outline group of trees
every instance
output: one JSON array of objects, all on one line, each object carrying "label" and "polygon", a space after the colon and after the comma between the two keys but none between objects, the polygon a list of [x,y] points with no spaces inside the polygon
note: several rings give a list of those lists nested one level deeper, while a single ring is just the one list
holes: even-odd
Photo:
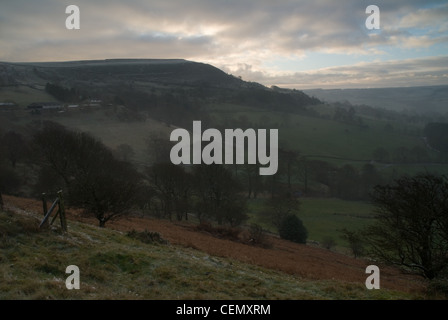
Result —
[{"label": "group of trees", "polygon": [[122,157],[118,159],[113,151],[89,134],[82,132],[71,131],[60,125],[52,122],[47,122],[34,135],[33,142],[36,152],[40,157],[38,189],[47,193],[61,189],[65,190],[68,205],[80,207],[97,218],[102,228],[109,220],[137,208],[147,207],[157,216],[172,219],[173,216],[180,220],[188,217],[188,213],[194,213],[200,221],[211,219],[221,224],[238,225],[246,220],[246,198],[240,193],[241,187],[239,183],[225,167],[217,165],[207,166],[196,166],[190,169],[164,162],[156,162],[141,172]]},{"label": "group of trees", "polygon": [[[231,166],[213,165],[177,166],[167,162],[162,155],[151,166],[139,171],[123,157],[119,159],[104,144],[87,133],[74,131],[52,122],[45,122],[34,134],[31,141],[26,142],[22,135],[12,132],[1,133],[0,182],[1,192],[10,192],[19,181],[13,170],[27,154],[33,154],[33,165],[39,168],[38,189],[42,192],[50,193],[63,189],[68,205],[80,207],[97,218],[100,226],[104,227],[110,219],[144,206],[157,216],[166,218],[187,219],[189,214],[194,214],[199,221],[213,221],[231,226],[239,226],[247,220],[247,196],[254,192],[254,181],[248,193],[242,182],[248,182],[247,175],[250,169],[236,170]],[[401,177],[388,184],[382,184],[373,166],[365,165],[362,171],[363,179],[375,186],[370,194],[370,198],[376,209],[375,223],[360,231],[345,231],[344,236],[352,248],[355,256],[369,255],[391,264],[399,265],[430,279],[448,276],[448,180],[446,176],[423,174],[411,177]],[[305,244],[308,234],[306,228],[298,217],[300,202],[294,191],[292,179],[287,179],[297,154],[281,152],[284,162],[282,184],[269,185],[274,188],[265,194],[264,209],[261,213],[278,231],[282,238]],[[357,183],[356,172],[350,167],[343,167],[333,174],[333,181],[339,182],[339,188],[350,186],[349,179]],[[322,168],[322,173],[332,171],[319,163],[308,162],[311,173],[313,165]],[[291,159],[290,168],[287,159]],[[319,179],[319,174],[312,177]]]},{"label": "group of trees", "polygon": [[190,126],[193,120],[200,118],[205,122],[208,117],[208,111],[202,107],[202,101],[189,91],[180,89],[167,92],[162,91],[146,92],[136,90],[132,88],[117,88],[116,94],[113,100],[114,104],[126,106],[126,110],[133,113],[135,118],[142,118],[149,116],[153,119],[166,123],[167,125],[186,126]]},{"label": "group of trees", "polygon": [[[82,132],[71,131],[56,123],[48,122],[34,134],[33,142],[36,152],[40,157],[40,167],[38,189],[47,193],[61,189],[65,190],[67,203],[72,206],[80,207],[97,218],[101,227],[105,227],[106,221],[135,209],[145,208],[153,215],[163,218],[182,220],[193,214],[201,222],[213,221],[220,225],[239,226],[247,220],[247,198],[242,185],[232,167],[217,165],[198,165],[187,167],[174,165],[167,160],[166,147],[154,136],[148,142],[158,156],[154,158],[153,164],[140,172],[122,157],[116,159],[115,153],[89,134]],[[297,216],[299,205],[298,199],[286,189],[278,189],[265,202],[265,217],[281,232],[281,236],[292,241],[306,243],[307,230]]]},{"label": "group of trees", "polygon": [[81,207],[98,219],[100,227],[104,227],[106,222],[112,218],[122,214],[132,208],[132,204],[137,198],[140,187],[140,175],[130,163],[118,160],[114,157],[112,151],[99,141],[87,133],[71,131],[56,123],[49,122],[34,135],[34,143],[41,158],[40,181],[41,190],[50,193],[56,189],[65,189],[67,201],[71,205]]},{"label": "group of trees", "polygon": [[329,196],[347,200],[368,200],[370,193],[374,186],[383,182],[384,178],[374,164],[366,163],[358,168],[350,164],[339,166],[334,165],[326,161],[308,158],[295,151],[279,150],[279,168],[276,175],[269,177],[262,177],[258,176],[256,171],[247,166],[239,170],[238,175],[247,191],[248,196],[256,197],[257,193],[268,192],[272,198],[278,188],[282,188],[298,196],[303,195]]},{"label": "group of trees", "polygon": [[171,164],[163,161],[163,163],[157,163],[148,168],[146,173],[148,178],[150,187],[153,192],[149,204],[150,209],[156,214],[161,217],[166,217],[171,219],[173,215],[179,220],[184,218],[188,220],[188,213],[193,213],[200,221],[213,220],[220,224],[226,223],[231,226],[238,226],[247,219],[246,210],[246,199],[241,193],[241,187],[237,180],[232,176],[231,172],[224,167],[219,165],[198,165],[187,171],[184,167]]},{"label": "group of trees", "polygon": [[[20,186],[20,180],[15,172],[14,168],[19,160],[29,157],[29,168],[36,171],[37,179],[34,188],[36,197],[42,193],[52,194],[59,190],[64,190],[66,200],[69,205],[80,207],[97,218],[101,227],[105,226],[106,222],[113,218],[131,211],[135,208],[148,208],[153,215],[166,218],[187,219],[189,213],[194,215],[201,221],[211,220],[232,226],[238,226],[247,220],[247,189],[249,197],[262,191],[258,167],[254,165],[246,166],[242,169],[231,166],[214,165],[176,166],[169,161],[169,148],[160,137],[154,136],[148,140],[148,146],[153,152],[152,165],[143,170],[139,170],[129,162],[128,153],[132,153],[132,148],[122,145],[113,150],[106,147],[102,142],[85,132],[72,131],[59,124],[48,121],[35,125],[31,139],[26,140],[22,135],[15,132],[8,132],[1,135],[2,161],[0,173],[1,192],[14,192],[14,187]],[[282,189],[278,186],[272,186],[271,195],[266,202],[266,216],[278,228],[285,217],[297,214],[297,200],[288,189]]]},{"label": "group of trees", "polygon": [[57,84],[49,83],[47,83],[45,87],[45,91],[49,94],[56,98],[58,100],[64,102],[76,102],[81,100],[82,98],[79,89],[75,88],[66,88]]},{"label": "group of trees", "polygon": [[20,185],[20,178],[16,171],[14,170],[18,162],[22,160],[28,156],[29,152],[27,144],[23,135],[14,131],[9,131],[5,132],[0,132],[0,193],[15,193]]}]

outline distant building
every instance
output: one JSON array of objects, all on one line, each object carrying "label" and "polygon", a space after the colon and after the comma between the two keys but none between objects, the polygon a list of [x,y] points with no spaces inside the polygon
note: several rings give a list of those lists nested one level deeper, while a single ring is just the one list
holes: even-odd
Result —
[{"label": "distant building", "polygon": [[84,103],[83,104],[84,107],[98,107],[102,105],[103,101],[98,99],[90,99],[88,100]]},{"label": "distant building", "polygon": [[8,110],[6,111],[14,110],[18,107],[17,106],[15,103],[11,102],[0,102],[0,110]]},{"label": "distant building", "polygon": [[26,108],[30,109],[35,110],[59,110],[63,109],[63,105],[57,102],[36,102],[31,104]]}]

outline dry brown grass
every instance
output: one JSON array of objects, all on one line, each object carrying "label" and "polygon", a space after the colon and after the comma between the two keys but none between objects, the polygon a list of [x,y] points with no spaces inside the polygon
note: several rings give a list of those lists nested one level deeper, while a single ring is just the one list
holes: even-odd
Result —
[{"label": "dry brown grass", "polygon": [[[358,282],[363,285],[367,277],[365,273],[366,267],[371,264],[377,264],[381,271],[381,287],[404,292],[415,293],[425,289],[424,281],[416,276],[403,274],[397,269],[362,259],[357,259],[324,249],[286,241],[273,236],[269,236],[270,248],[264,248],[250,245],[240,242],[217,237],[212,232],[187,222],[172,222],[165,220],[127,216],[115,221],[110,221],[105,227],[125,232],[133,230],[140,232],[147,230],[158,233],[171,244],[198,249],[212,256],[224,257],[280,271],[312,280],[337,280],[349,282]],[[20,198],[11,196],[4,196],[5,207],[13,207],[32,212],[42,212],[42,203],[37,200]],[[71,219],[97,225],[97,219],[83,216],[79,210],[68,210],[67,215],[69,232]]]}]

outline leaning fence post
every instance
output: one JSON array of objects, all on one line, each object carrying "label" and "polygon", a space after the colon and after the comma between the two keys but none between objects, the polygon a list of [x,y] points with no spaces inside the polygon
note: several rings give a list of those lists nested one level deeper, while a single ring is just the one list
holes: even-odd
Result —
[{"label": "leaning fence post", "polygon": [[[54,222],[60,213],[60,208],[59,208],[56,213],[53,217],[50,223],[50,225],[53,225]],[[59,199],[58,200],[59,202]]]},{"label": "leaning fence post", "polygon": [[61,190],[56,194],[58,194],[59,202],[59,213],[61,224],[62,230],[66,232],[67,231],[67,227],[65,213],[64,201],[63,200],[62,190]]},{"label": "leaning fence post", "polygon": [[[46,197],[46,193],[42,193],[42,197],[43,209],[43,213],[44,217],[45,217],[48,211]],[[47,225],[48,225],[48,223],[44,223]]]},{"label": "leaning fence post", "polygon": [[49,217],[53,211],[55,207],[59,202],[59,198],[57,198],[53,203],[51,207],[46,214],[44,218],[39,226],[40,229],[45,223],[47,223],[47,221]]}]

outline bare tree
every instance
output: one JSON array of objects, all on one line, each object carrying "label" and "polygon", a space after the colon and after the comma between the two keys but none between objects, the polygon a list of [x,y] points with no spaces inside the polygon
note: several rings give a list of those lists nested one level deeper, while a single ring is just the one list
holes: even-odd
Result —
[{"label": "bare tree", "polygon": [[25,155],[27,146],[26,142],[21,134],[14,131],[9,131],[4,134],[2,141],[4,151],[6,155],[11,163],[12,167],[15,168],[17,162]]},{"label": "bare tree", "polygon": [[394,184],[375,187],[372,197],[373,202],[377,207],[376,223],[368,228],[365,232],[367,244],[372,254],[389,263],[399,265],[409,270],[417,273],[429,279],[435,278],[448,272],[448,180],[446,176],[437,176],[429,174],[423,174],[413,177],[405,177],[395,180]]},{"label": "bare tree", "polygon": [[196,197],[195,209],[200,220],[208,217],[216,220],[220,224],[227,222],[232,226],[236,226],[240,224],[248,218],[246,214],[246,198],[241,194],[242,188],[238,181],[232,176],[231,172],[221,165],[211,164],[213,165],[198,165],[194,167],[193,172],[194,189]]},{"label": "bare tree", "polygon": [[299,211],[300,206],[300,202],[290,191],[284,190],[276,193],[273,197],[269,198],[265,201],[265,207],[262,213],[276,228],[279,228],[283,220],[287,217],[291,215],[296,215]]},{"label": "bare tree", "polygon": [[68,195],[67,200],[70,205],[84,208],[86,212],[93,214],[98,219],[100,227],[104,227],[107,221],[113,218],[127,213],[134,203],[141,179],[138,173],[129,163],[115,159],[111,150],[87,133],[70,131],[60,125],[52,123],[46,123],[43,129],[35,134],[35,142],[39,147],[44,161],[61,177]]},{"label": "bare tree", "polygon": [[165,136],[161,134],[152,133],[146,141],[148,153],[150,160],[151,164],[161,163],[165,163],[170,162],[170,153],[173,143],[169,141],[169,136]]},{"label": "bare tree", "polygon": [[176,214],[178,220],[182,220],[183,217],[188,218],[187,214],[191,204],[191,194],[192,190],[191,177],[181,166],[177,166],[171,163],[156,163],[147,170],[147,175],[152,186],[156,193],[156,197],[158,198],[163,215],[167,217],[171,220],[172,213]]},{"label": "bare tree", "polygon": [[344,228],[341,232],[343,232],[342,233],[341,237],[348,242],[350,248],[355,258],[359,257],[364,254],[365,249],[362,237],[362,234],[358,231],[351,231]]}]

